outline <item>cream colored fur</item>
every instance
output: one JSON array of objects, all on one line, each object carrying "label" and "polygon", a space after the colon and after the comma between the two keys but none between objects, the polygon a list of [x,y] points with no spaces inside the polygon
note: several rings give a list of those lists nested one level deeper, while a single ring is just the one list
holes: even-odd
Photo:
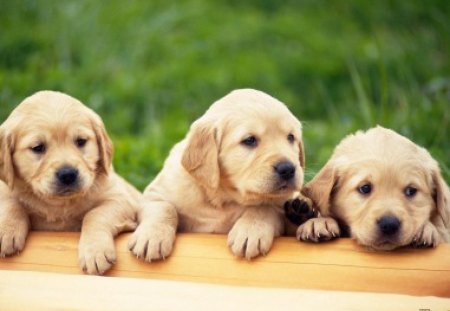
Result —
[{"label": "cream colored fur", "polygon": [[[81,231],[79,250],[80,267],[90,274],[102,274],[110,268],[115,261],[116,256],[113,237],[124,230],[132,230],[136,227],[138,204],[141,194],[113,171],[112,162],[113,146],[98,115],[77,100],[65,94],[51,91],[41,91],[27,98],[17,107],[0,127],[0,180],[0,216],[0,256],[12,255],[22,250],[29,230],[65,231]],[[79,173],[80,186],[72,192],[62,193],[58,191],[56,173],[64,165],[75,167]],[[31,149],[40,144],[45,145],[45,152],[37,153]],[[75,145],[79,138],[86,139],[86,144],[82,147]]]},{"label": "cream colored fur", "polygon": [[[130,250],[138,257],[148,261],[163,259],[171,253],[177,232],[227,233],[230,249],[235,255],[250,258],[268,253],[274,238],[284,232],[284,224],[282,208],[284,201],[293,197],[294,193],[302,187],[303,179],[304,155],[302,141],[301,124],[281,102],[262,92],[248,89],[234,91],[213,104],[203,116],[193,123],[187,137],[173,147],[161,171],[144,192],[143,209],[140,215],[140,224],[129,242]],[[295,178],[282,188],[274,171],[274,165],[280,161],[290,161],[296,168]],[[257,146],[253,148],[243,145],[242,141],[253,135],[257,140]],[[288,134],[293,134],[295,141],[289,141]]]},{"label": "cream colored fur", "polygon": [[[331,158],[318,174],[304,188],[303,193],[311,199],[320,211],[322,218],[311,219],[297,229],[297,237],[302,240],[317,241],[321,239],[328,239],[339,234],[337,219],[350,228],[351,236],[361,244],[377,250],[389,250],[406,245],[425,246],[435,246],[440,243],[450,241],[450,191],[442,177],[437,163],[425,149],[418,146],[406,138],[391,130],[380,127],[376,127],[364,132],[358,132],[345,138],[336,148]],[[377,228],[377,221],[385,215],[398,217],[401,224],[399,234],[391,240],[381,236]],[[358,187],[367,183],[371,184],[373,191],[365,196],[358,192]],[[418,190],[415,195],[409,197],[405,195],[405,187],[413,187]]]}]

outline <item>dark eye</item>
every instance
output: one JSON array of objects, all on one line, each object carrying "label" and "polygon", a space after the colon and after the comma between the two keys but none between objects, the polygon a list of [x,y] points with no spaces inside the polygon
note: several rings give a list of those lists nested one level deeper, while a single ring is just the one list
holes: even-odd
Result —
[{"label": "dark eye", "polygon": [[408,197],[412,197],[417,193],[417,189],[411,186],[409,186],[404,189],[405,196],[406,195]]},{"label": "dark eye", "polygon": [[241,145],[242,144],[246,146],[252,147],[256,147],[257,143],[257,140],[255,136],[250,136],[245,139],[241,141]]},{"label": "dark eye", "polygon": [[75,141],[75,143],[78,147],[82,148],[80,147],[84,147],[87,141],[87,139],[79,138],[78,137]]},{"label": "dark eye", "polygon": [[37,154],[41,154],[45,152],[46,148],[45,144],[41,143],[33,147],[31,147],[31,149],[32,151]]},{"label": "dark eye", "polygon": [[293,143],[295,140],[295,136],[293,134],[289,134],[287,137],[288,141],[291,143]]},{"label": "dark eye", "polygon": [[358,191],[362,194],[366,195],[371,193],[372,189],[372,188],[371,184],[365,184],[361,186],[358,189]]}]

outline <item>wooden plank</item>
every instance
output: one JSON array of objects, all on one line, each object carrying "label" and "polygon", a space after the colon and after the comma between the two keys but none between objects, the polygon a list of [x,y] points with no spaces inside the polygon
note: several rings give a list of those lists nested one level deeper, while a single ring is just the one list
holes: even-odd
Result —
[{"label": "wooden plank", "polygon": [[1,311],[20,310],[180,310],[188,311],[213,310],[217,311],[226,310],[278,310],[283,308],[294,310],[361,310],[369,311],[400,310],[439,310],[446,311],[450,305],[450,299],[437,297],[421,297],[392,294],[366,293],[310,290],[228,286],[199,283],[141,279],[101,277],[50,273],[46,272],[8,271],[2,270],[0,274],[0,307]]},{"label": "wooden plank", "polygon": [[[276,239],[272,250],[267,256],[250,261],[233,257],[226,244],[226,236],[201,234],[179,234],[173,254],[163,262],[146,263],[136,259],[127,249],[128,234],[124,234],[117,239],[118,262],[107,275],[111,276],[186,281],[232,285],[350,291],[409,294],[420,296],[433,296],[450,297],[450,245],[446,244],[434,249],[405,249],[393,252],[371,252],[347,239],[320,244],[300,243],[293,238],[285,237]],[[0,259],[0,270],[19,270],[81,274],[77,259],[78,233],[61,233],[33,232],[29,236],[25,250],[18,256]]]}]

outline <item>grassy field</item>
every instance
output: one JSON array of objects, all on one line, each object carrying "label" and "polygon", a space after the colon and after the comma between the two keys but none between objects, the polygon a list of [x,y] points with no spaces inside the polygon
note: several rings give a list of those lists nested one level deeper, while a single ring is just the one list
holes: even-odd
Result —
[{"label": "grassy field", "polygon": [[4,120],[12,109],[25,97],[38,90],[51,89],[68,93],[95,109],[103,118],[115,144],[116,150],[114,163],[117,171],[141,189],[157,174],[171,146],[183,137],[192,121],[201,115],[210,104],[233,89],[248,87],[262,90],[285,102],[304,124],[304,136],[307,154],[307,179],[311,178],[330,156],[335,145],[348,133],[380,124],[398,131],[429,149],[440,164],[446,180],[450,182],[450,4],[449,0],[435,1],[324,1],[316,0],[294,1],[212,1],[204,0],[170,1],[157,0],[147,1],[50,1],[0,1],[0,121]]}]

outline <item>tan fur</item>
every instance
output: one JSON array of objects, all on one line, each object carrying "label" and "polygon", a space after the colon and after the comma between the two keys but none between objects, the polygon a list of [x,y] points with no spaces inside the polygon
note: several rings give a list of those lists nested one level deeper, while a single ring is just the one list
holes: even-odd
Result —
[{"label": "tan fur", "polygon": [[[282,207],[284,201],[293,197],[294,192],[299,190],[303,182],[304,151],[301,141],[301,124],[289,111],[284,104],[264,93],[254,90],[236,90],[213,104],[203,116],[193,123],[186,138],[173,147],[160,173],[144,192],[143,208],[140,218],[140,224],[129,242],[129,247],[135,255],[148,261],[164,258],[170,254],[175,238],[175,232],[191,232],[229,233],[228,241],[234,255],[250,258],[269,252],[273,239],[284,231]],[[276,163],[283,160],[290,161],[296,166],[295,181],[283,190],[278,190],[274,167]],[[251,135],[258,137],[258,147],[252,148],[242,145],[241,141]],[[291,132],[295,137],[295,142],[289,142],[287,137]]]},{"label": "tan fur", "polygon": [[[79,258],[81,267],[90,274],[101,274],[110,268],[115,260],[114,236],[125,230],[132,230],[136,227],[138,204],[141,194],[113,171],[112,162],[113,146],[98,115],[77,100],[63,93],[48,91],[41,91],[27,98],[17,107],[0,127],[0,143],[2,147],[0,157],[0,178],[6,183],[0,182],[0,256],[11,255],[23,249],[28,230],[73,231],[82,231],[79,247]],[[56,171],[64,165],[69,165],[79,170],[80,187],[71,193],[61,194],[57,189]],[[45,144],[46,150],[41,154],[37,154],[30,149],[41,143]],[[86,146],[78,147],[74,142],[79,138],[87,139]]]},{"label": "tan fur", "polygon": [[[336,218],[350,227],[351,236],[360,243],[374,249],[387,250],[412,244],[419,246],[434,246],[441,242],[450,242],[450,224],[449,189],[442,177],[437,163],[425,149],[418,146],[406,138],[388,129],[377,127],[364,132],[358,132],[345,138],[336,148],[331,158],[314,179],[305,186],[303,191],[306,196],[310,197],[323,216],[322,219],[312,219],[298,228],[298,239],[319,241],[318,233],[322,238],[330,237],[330,233],[339,234]],[[386,215],[397,217],[401,223],[399,234],[392,241],[380,235],[377,226],[377,220]],[[368,182],[372,184],[373,191],[368,195],[362,195],[357,188]],[[412,197],[407,197],[404,191],[407,186],[412,186],[419,191]]]}]

